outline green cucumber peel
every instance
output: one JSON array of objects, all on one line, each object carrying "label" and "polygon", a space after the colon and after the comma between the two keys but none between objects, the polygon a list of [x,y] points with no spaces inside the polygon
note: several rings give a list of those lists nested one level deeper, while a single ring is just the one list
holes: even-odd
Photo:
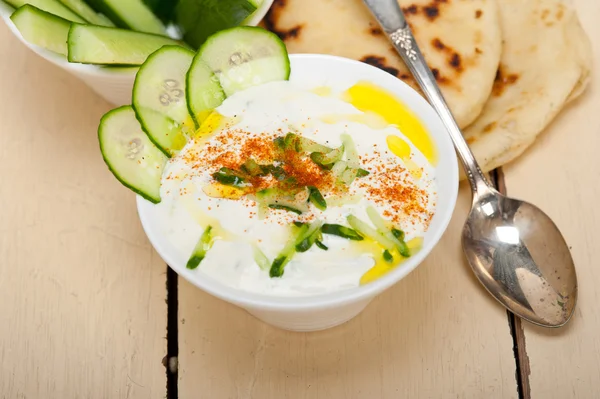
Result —
[{"label": "green cucumber peel", "polygon": [[343,238],[351,240],[360,241],[364,239],[364,238],[358,231],[348,227],[337,224],[325,224],[320,228],[323,234],[335,235]]},{"label": "green cucumber peel", "polygon": [[260,269],[265,270],[263,271],[269,270],[271,264],[268,259],[267,257],[261,249],[255,244],[252,245],[254,259]]},{"label": "green cucumber peel", "polygon": [[[373,206],[369,205],[366,210],[368,216],[371,221],[376,228],[378,233],[383,236],[387,239],[394,243],[400,254],[404,257],[410,257],[410,251],[407,245],[404,241],[404,235],[402,231],[395,229],[389,229],[386,224],[385,220],[383,218],[377,211]],[[398,237],[402,236],[402,238]]]},{"label": "green cucumber peel", "polygon": [[308,187],[309,191],[309,200],[319,209],[323,211],[327,210],[327,203],[320,191],[315,187],[310,186]]},{"label": "green cucumber peel", "polygon": [[285,205],[273,204],[269,204],[268,207],[272,209],[280,210],[284,210],[286,211],[295,213],[299,215],[303,213],[301,210],[294,208],[290,206]]},{"label": "green cucumber peel", "polygon": [[201,236],[192,253],[185,267],[192,270],[196,269],[205,257],[208,251],[212,247],[213,241],[212,230],[212,226],[208,226],[204,231]]},{"label": "green cucumber peel", "polygon": [[315,221],[307,228],[303,234],[299,235],[296,240],[296,244],[295,248],[297,252],[305,252],[309,250],[315,242],[319,236],[321,226],[323,225],[323,221]]},{"label": "green cucumber peel", "polygon": [[318,240],[316,240],[315,243],[315,245],[319,248],[323,250],[328,250],[328,248],[325,244],[324,245],[322,241]]},{"label": "green cucumber peel", "polygon": [[220,183],[225,185],[232,186],[240,188],[245,187],[246,182],[244,178],[240,176],[237,172],[233,170],[228,168],[222,167],[219,171],[215,172],[212,176],[214,180]]},{"label": "green cucumber peel", "polygon": [[283,249],[274,260],[270,268],[269,274],[271,278],[276,277],[280,277],[283,275],[285,267],[293,257],[296,251],[296,246],[298,238],[304,235],[309,229],[309,225],[305,224],[296,230],[288,240],[284,248]]},{"label": "green cucumber peel", "polygon": [[349,224],[353,228],[359,233],[377,242],[387,250],[392,251],[397,248],[397,240],[393,239],[393,240],[382,234],[376,229],[372,227],[365,222],[353,215],[349,215],[347,218]]}]

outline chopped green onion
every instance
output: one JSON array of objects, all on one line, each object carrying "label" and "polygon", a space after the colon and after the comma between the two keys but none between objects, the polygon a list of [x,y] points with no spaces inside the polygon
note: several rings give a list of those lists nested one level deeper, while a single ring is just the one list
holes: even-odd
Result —
[{"label": "chopped green onion", "polygon": [[357,172],[356,177],[358,177],[358,178],[367,176],[371,173],[365,169],[359,168]]},{"label": "chopped green onion", "polygon": [[258,245],[254,244],[252,245],[253,251],[253,256],[255,261],[259,267],[263,270],[268,270],[270,266],[270,262],[266,256],[258,246]]},{"label": "chopped green onion", "polygon": [[284,210],[295,213],[299,215],[302,214],[302,211],[300,210],[289,206],[276,204],[269,204],[268,207],[272,209],[280,210]]},{"label": "chopped green onion", "polygon": [[321,242],[323,241],[317,240],[315,241],[315,245],[319,248],[323,250],[328,250],[328,247]]},{"label": "chopped green onion", "polygon": [[327,209],[327,204],[324,198],[320,192],[316,187],[311,186],[307,188],[309,189],[309,200],[319,209],[323,211]]},{"label": "chopped green onion", "polygon": [[205,257],[207,252],[212,246],[212,226],[208,226],[204,231],[201,236],[192,253],[185,267],[189,269],[194,269],[198,267],[198,266]]},{"label": "chopped green onion", "polygon": [[386,249],[385,249],[383,253],[383,258],[386,262],[390,263],[393,262],[393,257],[391,253]]},{"label": "chopped green onion", "polygon": [[245,185],[245,181],[243,177],[239,176],[239,174],[233,170],[228,168],[223,167],[218,171],[212,174],[213,179],[222,184],[231,186],[242,187]]},{"label": "chopped green onion", "polygon": [[324,224],[321,229],[322,233],[326,234],[335,235],[344,238],[352,240],[356,240],[358,241],[363,240],[363,237],[356,231],[350,228],[337,224]]}]

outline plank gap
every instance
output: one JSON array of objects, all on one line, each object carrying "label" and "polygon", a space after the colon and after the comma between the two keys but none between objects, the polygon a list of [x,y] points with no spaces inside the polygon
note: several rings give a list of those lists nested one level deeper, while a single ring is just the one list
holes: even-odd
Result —
[{"label": "plank gap", "polygon": [[[525,337],[521,319],[511,312],[507,310],[507,317],[513,343],[513,351],[515,359],[515,376],[517,383],[517,390],[519,399],[531,399],[530,390],[529,377],[530,373],[529,364],[529,360],[526,349]],[[507,193],[504,175],[502,168],[498,168],[490,173],[491,181],[498,191],[503,194]]]},{"label": "plank gap", "polygon": [[178,335],[178,276],[176,272],[167,265],[166,267],[167,307],[167,354],[164,363],[166,370],[166,399],[178,399]]}]

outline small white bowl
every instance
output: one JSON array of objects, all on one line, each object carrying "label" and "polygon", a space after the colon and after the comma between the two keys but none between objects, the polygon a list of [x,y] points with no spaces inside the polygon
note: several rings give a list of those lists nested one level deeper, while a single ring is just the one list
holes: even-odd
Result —
[{"label": "small white bowl", "polygon": [[[65,70],[80,79],[102,97],[113,105],[118,106],[130,104],[132,89],[138,67],[112,68],[108,68],[94,65],[70,63],[62,56],[35,45],[28,43],[22,36],[10,18],[11,14],[15,10],[0,0],[0,15],[13,34],[23,43],[34,52],[41,57]],[[264,0],[262,4],[246,22],[245,25],[254,26],[258,24],[266,14],[274,0]]]},{"label": "small white bowl", "polygon": [[436,212],[425,235],[422,249],[402,264],[379,279],[366,285],[325,295],[302,297],[277,297],[256,294],[235,289],[221,284],[201,272],[201,268],[193,271],[186,269],[186,259],[167,241],[153,204],[138,196],[137,201],[138,213],[145,231],[151,243],[163,260],[173,268],[178,274],[198,287],[214,296],[243,308],[258,318],[270,324],[284,329],[298,331],[313,331],[336,326],[354,317],[361,312],[374,297],[399,281],[417,267],[436,245],[447,227],[454,209],[458,188],[458,166],[455,151],[449,136],[436,112],[418,93],[400,80],[377,68],[357,61],[328,55],[304,54],[291,55],[291,81],[298,81],[313,87],[326,85],[332,81],[350,86],[360,80],[369,81],[390,91],[401,99],[426,125],[439,151],[439,162],[436,168],[437,191],[438,195]]}]

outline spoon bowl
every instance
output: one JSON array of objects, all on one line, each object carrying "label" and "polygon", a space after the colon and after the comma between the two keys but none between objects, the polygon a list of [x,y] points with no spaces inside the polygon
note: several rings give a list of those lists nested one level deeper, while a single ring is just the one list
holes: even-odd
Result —
[{"label": "spoon bowl", "polygon": [[577,282],[574,264],[568,246],[556,225],[544,212],[530,203],[506,197],[491,187],[474,198],[473,206],[462,232],[462,246],[467,259],[476,276],[488,291],[501,303],[519,316],[535,324],[548,327],[559,327],[567,323],[574,311],[577,298]]},{"label": "spoon bowl", "polygon": [[577,281],[574,264],[567,244],[555,224],[543,211],[531,204],[502,195],[489,184],[464,138],[419,48],[397,0],[363,0],[374,16],[415,78],[423,92],[442,120],[452,140],[471,187],[473,196],[472,209],[463,229],[462,238],[463,251],[477,278],[498,301],[515,314],[535,324],[546,327],[560,327],[568,322],[574,310],[577,297]]}]

